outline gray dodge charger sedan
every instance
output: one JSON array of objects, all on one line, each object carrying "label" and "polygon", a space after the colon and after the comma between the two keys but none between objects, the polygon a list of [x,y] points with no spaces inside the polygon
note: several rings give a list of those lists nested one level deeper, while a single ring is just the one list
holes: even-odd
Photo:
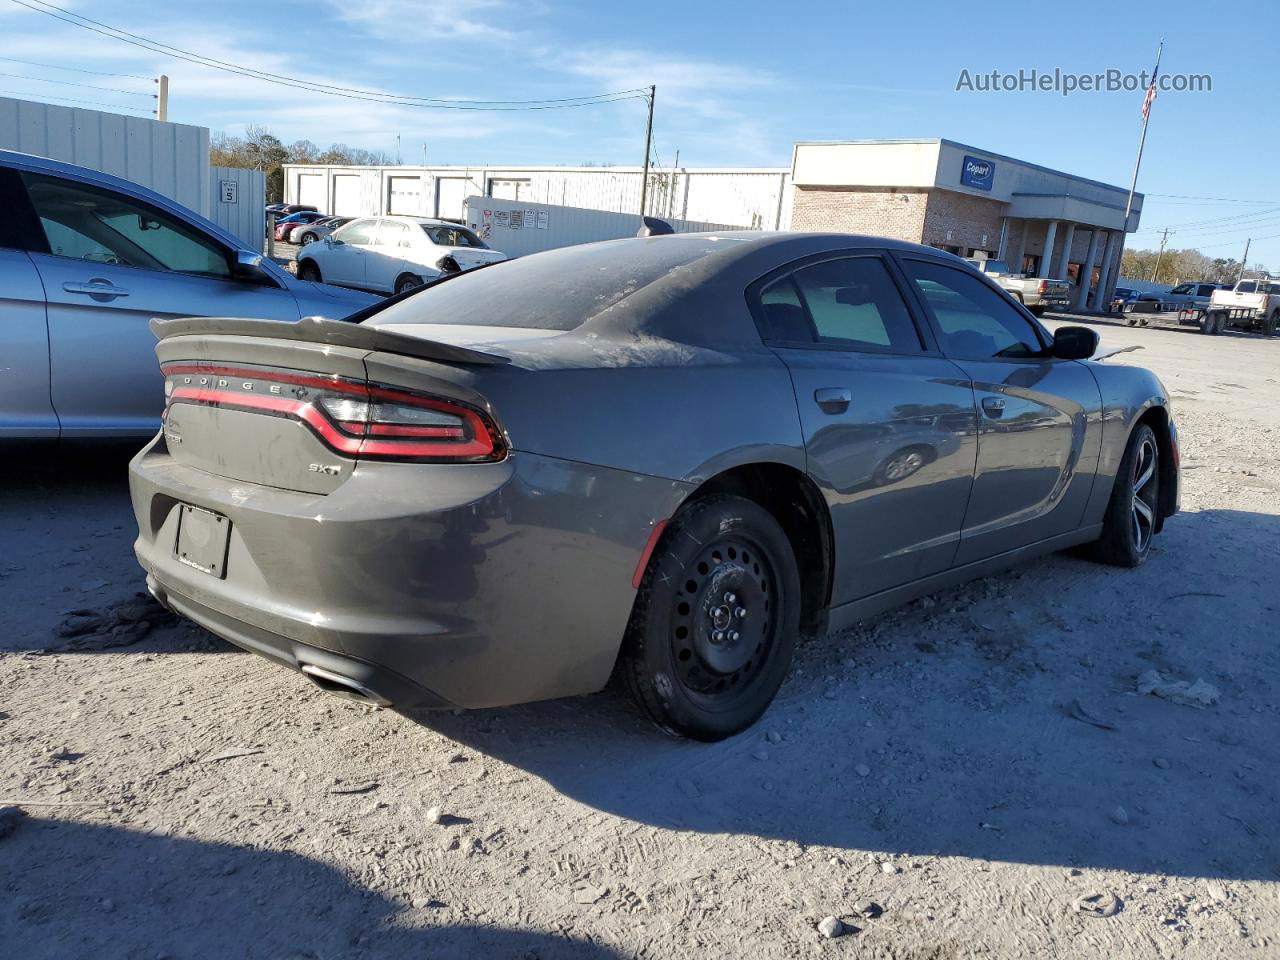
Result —
[{"label": "gray dodge charger sedan", "polygon": [[954,257],[927,248],[863,236],[745,233],[637,238],[550,251],[450,277],[341,321],[155,320],[167,399],[163,430],[130,466],[139,558],[155,597],[224,638],[300,671],[325,690],[384,706],[485,707],[598,691],[616,672],[645,712],[669,732],[712,741],[750,726],[776,696],[800,636],[821,634],[938,588],[1075,545],[1118,567],[1139,565],[1178,501],[1178,441],[1165,388],[1149,371],[1095,361],[1097,334],[1075,326],[1050,334],[996,286]]}]

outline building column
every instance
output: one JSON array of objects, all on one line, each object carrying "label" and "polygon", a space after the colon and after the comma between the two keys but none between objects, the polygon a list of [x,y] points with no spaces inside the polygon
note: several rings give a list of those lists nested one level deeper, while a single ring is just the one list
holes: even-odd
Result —
[{"label": "building column", "polygon": [[1092,306],[1097,311],[1104,312],[1106,308],[1106,291],[1110,283],[1111,261],[1120,235],[1119,231],[1109,231],[1107,237],[1103,256],[1100,267],[1099,281],[1095,293]]},{"label": "building column", "polygon": [[1107,277],[1107,282],[1102,291],[1103,297],[1102,304],[1109,304],[1114,295],[1114,291],[1120,277],[1122,259],[1127,233],[1123,230],[1115,234],[1116,242],[1112,261],[1109,265]]},{"label": "building column", "polygon": [[1092,230],[1085,260],[1080,274],[1081,282],[1073,298],[1072,307],[1073,311],[1081,311],[1087,309],[1089,295],[1092,284],[1092,275],[1097,256],[1100,236],[1102,231],[1095,226]]},{"label": "building column", "polygon": [[1008,244],[1008,236],[1010,221],[1008,217],[1002,217],[996,256],[996,260],[1004,260]]},{"label": "building column", "polygon": [[1046,230],[1044,244],[1044,251],[1041,259],[1038,277],[1043,278],[1050,278],[1052,270],[1052,264],[1058,221],[1049,221]]},{"label": "building column", "polygon": [[1018,229],[1018,238],[1008,251],[1009,256],[1004,259],[1013,273],[1021,273],[1025,250],[1026,235],[1029,221],[1016,221],[1009,219],[1010,230],[1016,222]]},{"label": "building column", "polygon": [[1076,226],[1075,222],[1068,222],[1064,233],[1062,254],[1058,262],[1057,267],[1052,276],[1057,279],[1067,279],[1071,250],[1073,243]]}]

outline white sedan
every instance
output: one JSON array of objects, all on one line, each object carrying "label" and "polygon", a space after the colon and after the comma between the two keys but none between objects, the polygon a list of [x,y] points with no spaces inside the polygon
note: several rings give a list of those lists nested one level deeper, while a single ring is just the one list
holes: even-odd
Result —
[{"label": "white sedan", "polygon": [[320,241],[306,245],[298,254],[297,275],[302,279],[385,293],[401,293],[447,274],[459,272],[506,259],[505,254],[491,249],[469,228],[448,221],[403,216],[354,219]]}]

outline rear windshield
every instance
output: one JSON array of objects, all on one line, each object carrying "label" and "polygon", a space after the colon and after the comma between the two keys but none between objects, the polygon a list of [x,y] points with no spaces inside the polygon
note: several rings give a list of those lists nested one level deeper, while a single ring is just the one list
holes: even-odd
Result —
[{"label": "rear windshield", "polygon": [[567,247],[532,255],[456,275],[382,310],[364,322],[370,325],[397,324],[440,324],[531,328],[568,331],[678,268],[724,249],[726,241],[707,236],[660,236]]}]

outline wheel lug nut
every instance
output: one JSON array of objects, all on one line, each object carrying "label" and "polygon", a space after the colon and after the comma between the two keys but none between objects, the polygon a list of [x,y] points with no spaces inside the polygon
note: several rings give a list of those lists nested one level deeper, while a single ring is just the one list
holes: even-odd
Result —
[{"label": "wheel lug nut", "polygon": [[724,631],[720,630],[715,630],[712,634],[712,640],[718,643],[723,641],[725,637]]},{"label": "wheel lug nut", "polygon": [[736,601],[736,596],[730,592],[726,592],[724,595],[724,602],[727,604],[734,604]]},{"label": "wheel lug nut", "polygon": [[737,607],[735,610],[735,616],[740,619],[746,617],[747,613],[746,608],[742,607]]},{"label": "wheel lug nut", "polygon": [[732,631],[729,635],[730,640],[734,642],[738,640],[740,635],[738,631]]}]

